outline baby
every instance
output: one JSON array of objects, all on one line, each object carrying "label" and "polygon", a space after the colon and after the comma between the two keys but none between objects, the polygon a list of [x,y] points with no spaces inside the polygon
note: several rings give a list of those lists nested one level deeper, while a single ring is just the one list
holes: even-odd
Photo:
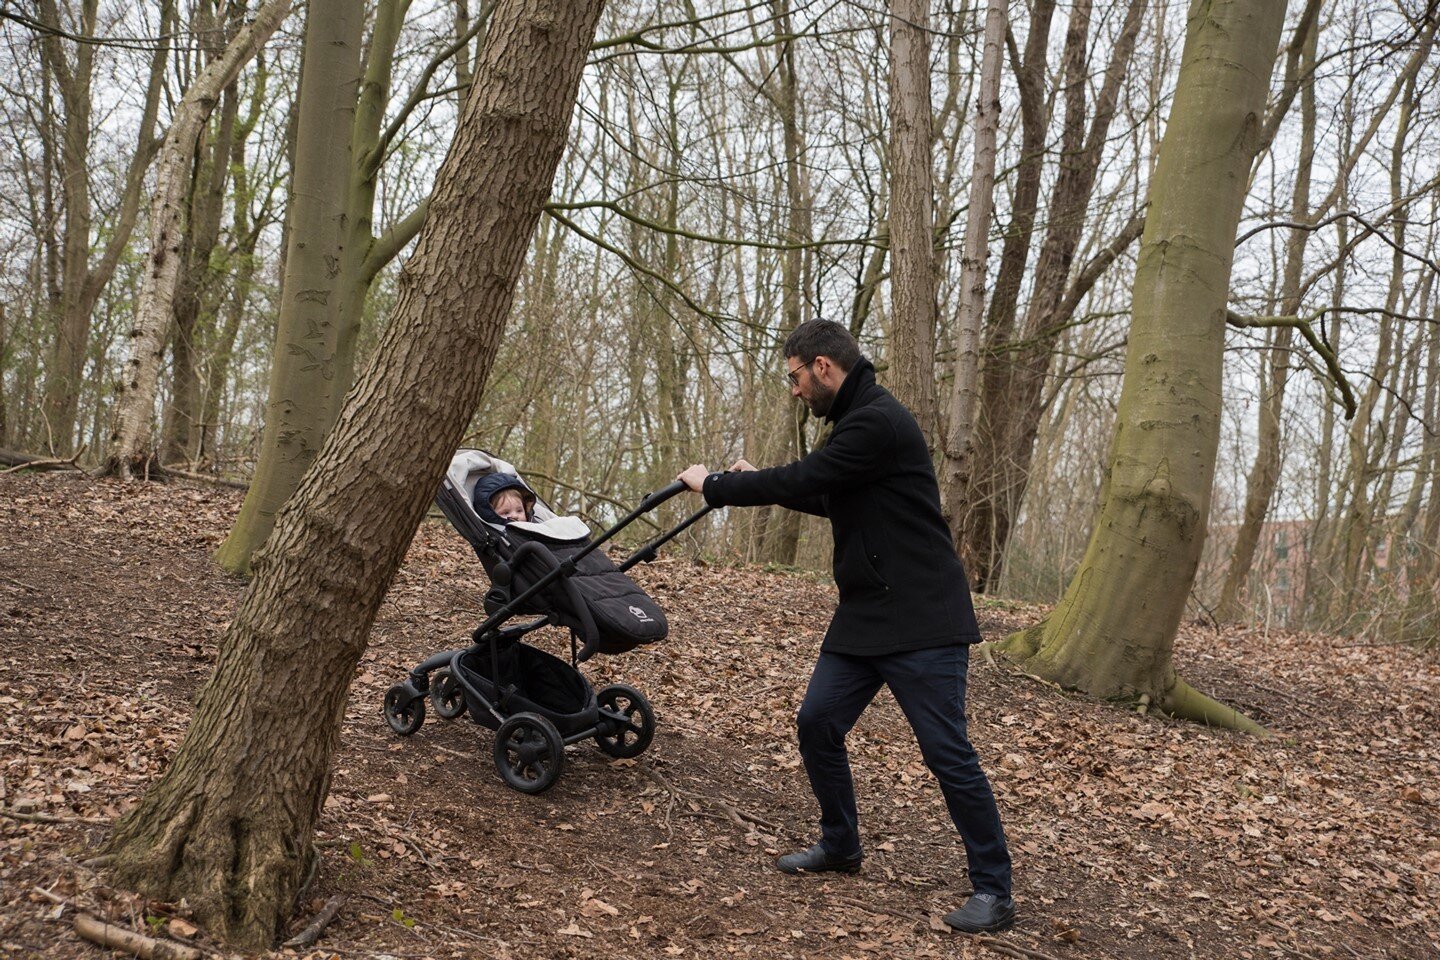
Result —
[{"label": "baby", "polygon": [[472,502],[477,513],[485,520],[493,524],[506,524],[517,521],[532,521],[534,517],[535,496],[517,475],[497,473],[482,477],[476,484]]},{"label": "baby", "polygon": [[490,501],[491,508],[506,522],[519,521],[526,521],[531,519],[527,512],[524,501],[519,491],[513,488],[507,488],[495,494]]}]

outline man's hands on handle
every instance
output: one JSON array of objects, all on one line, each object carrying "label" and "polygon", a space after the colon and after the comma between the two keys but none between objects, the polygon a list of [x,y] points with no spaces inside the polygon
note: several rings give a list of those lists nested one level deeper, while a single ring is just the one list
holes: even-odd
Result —
[{"label": "man's hands on handle", "polygon": [[[686,484],[692,492],[702,492],[704,482],[711,472],[705,464],[692,464],[676,477]],[[754,466],[743,458],[736,461],[730,468],[730,472],[757,470]]]}]

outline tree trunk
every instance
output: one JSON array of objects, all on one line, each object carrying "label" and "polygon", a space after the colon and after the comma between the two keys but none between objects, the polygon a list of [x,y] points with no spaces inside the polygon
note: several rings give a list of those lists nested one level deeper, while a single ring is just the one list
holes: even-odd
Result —
[{"label": "tree trunk", "polygon": [[188,186],[191,182],[197,143],[221,94],[289,13],[291,0],[268,0],[251,23],[240,31],[219,59],[205,68],[177,106],[162,147],[156,174],[156,191],[151,205],[150,248],[130,338],[131,346],[118,389],[110,448],[102,472],[126,478],[149,473],[154,454],[151,431],[156,393],[182,265],[181,241],[185,231]]},{"label": "tree trunk", "polygon": [[1174,715],[1259,732],[1255,723],[1195,691],[1176,676],[1171,661],[1174,635],[1183,615],[1203,547],[1218,446],[1226,308],[1233,247],[1285,14],[1284,0],[1199,0],[1192,4],[1175,97],[1150,190],[1150,207],[1134,282],[1133,313],[1116,432],[1100,511],[1082,564],[1058,606],[1042,624],[1007,638],[1003,646],[1033,674],[1104,698],[1142,698]]},{"label": "tree trunk", "polygon": [[991,338],[983,394],[986,411],[976,438],[975,461],[987,465],[970,497],[976,508],[988,514],[966,551],[975,559],[972,574],[978,589],[987,589],[998,573],[1024,495],[1037,431],[1043,413],[1044,383],[1065,317],[1061,305],[1078,306],[1079,297],[1066,297],[1072,261],[1079,247],[1095,183],[1148,0],[1129,0],[1125,17],[1111,54],[1092,117],[1088,117],[1086,90],[1090,82],[1087,50],[1092,9],[1091,0],[1078,0],[1072,11],[1065,45],[1063,98],[1066,106],[1058,172],[1048,208],[1049,223],[1036,265],[1031,295],[1018,337]]},{"label": "tree trunk", "polygon": [[889,22],[889,150],[891,174],[889,219],[892,266],[891,289],[890,384],[897,398],[913,412],[932,450],[937,442],[937,421],[934,360],[936,317],[936,266],[935,261],[932,158],[932,116],[929,47],[928,0],[891,0]]},{"label": "tree trunk", "polygon": [[968,488],[973,454],[975,416],[979,398],[979,347],[984,305],[990,220],[994,204],[994,186],[1000,111],[1000,75],[1008,9],[1007,0],[988,0],[985,20],[979,97],[976,110],[974,158],[961,267],[956,352],[948,426],[941,477],[942,500],[945,514],[958,550],[960,543],[960,521]]},{"label": "tree trunk", "polygon": [[311,0],[308,10],[302,61],[297,135],[280,312],[273,351],[266,415],[256,470],[234,527],[216,555],[218,564],[234,573],[248,572],[254,554],[269,536],[279,510],[297,488],[300,479],[318,453],[346,387],[335,374],[342,333],[337,324],[336,303],[345,294],[342,268],[352,234],[347,223],[349,177],[352,166],[352,136],[361,71],[361,45],[365,13],[363,0]]},{"label": "tree trunk", "polygon": [[116,881],[162,901],[186,898],[207,931],[253,951],[271,945],[291,911],[313,854],[312,833],[325,798],[348,687],[377,610],[483,391],[528,246],[563,148],[580,76],[600,11],[600,0],[515,0],[498,4],[464,117],[435,183],[435,212],[401,275],[399,298],[374,360],[353,391],[323,449],[279,518],[221,646],[216,671],[199,697],[191,726],[167,772],[117,825],[110,844]]},{"label": "tree trunk", "polygon": [[[1291,364],[1290,350],[1294,334],[1294,327],[1278,327],[1268,357],[1269,383],[1263,382],[1258,414],[1256,454],[1247,478],[1246,502],[1233,553],[1214,615],[1223,622],[1240,618],[1242,594],[1249,576],[1265,519],[1279,479],[1281,458],[1281,417]],[[1291,219],[1299,225],[1289,232],[1279,316],[1299,316],[1305,251],[1311,232],[1310,189],[1315,147],[1315,133],[1317,116],[1313,72],[1317,55],[1319,27],[1307,32],[1299,65],[1303,86],[1300,93],[1302,121],[1300,152],[1291,203]]]}]

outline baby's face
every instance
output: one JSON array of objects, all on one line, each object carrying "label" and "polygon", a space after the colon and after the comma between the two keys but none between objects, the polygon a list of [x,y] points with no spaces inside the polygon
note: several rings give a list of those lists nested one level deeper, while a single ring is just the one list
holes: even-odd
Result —
[{"label": "baby's face", "polygon": [[492,499],[491,506],[499,516],[508,521],[525,521],[527,517],[523,501],[520,495],[512,490],[505,490],[498,494]]}]

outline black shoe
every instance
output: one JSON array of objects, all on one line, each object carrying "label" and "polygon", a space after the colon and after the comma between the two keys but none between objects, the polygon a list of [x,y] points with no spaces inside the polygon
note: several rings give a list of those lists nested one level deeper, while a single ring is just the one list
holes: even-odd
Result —
[{"label": "black shoe", "polygon": [[777,867],[782,873],[793,874],[803,872],[812,873],[830,871],[835,871],[853,874],[859,872],[863,857],[860,852],[848,857],[839,857],[829,854],[819,842],[809,849],[780,857],[776,862]]},{"label": "black shoe", "polygon": [[960,908],[946,915],[943,920],[954,929],[969,933],[999,932],[1013,925],[1015,914],[1014,901],[1009,897],[1000,897],[986,893],[976,893]]}]

